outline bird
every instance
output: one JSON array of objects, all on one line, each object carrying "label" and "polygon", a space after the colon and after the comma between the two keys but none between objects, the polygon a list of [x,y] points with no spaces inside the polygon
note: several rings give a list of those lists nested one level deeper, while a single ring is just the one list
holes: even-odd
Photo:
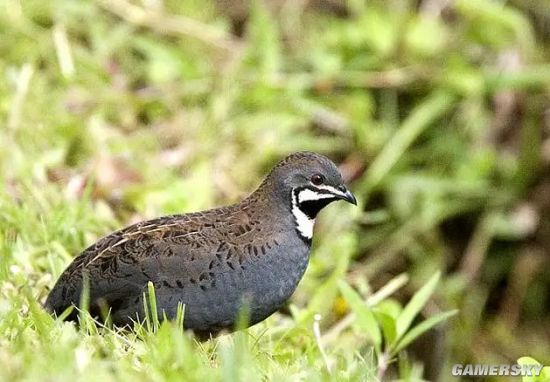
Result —
[{"label": "bird", "polygon": [[[90,314],[105,322],[99,314],[108,309],[108,317],[116,327],[131,327],[145,318],[144,300],[150,282],[154,286],[158,319],[176,320],[179,305],[184,304],[183,327],[201,337],[212,337],[223,331],[233,331],[245,306],[248,311],[247,327],[259,323],[281,308],[294,292],[305,271],[309,261],[315,220],[319,212],[333,201],[342,200],[357,205],[356,198],[346,185],[336,165],[325,156],[312,152],[302,151],[290,154],[274,166],[255,191],[238,203],[204,211],[166,216],[136,223],[105,236],[84,250],[63,272],[48,295],[44,305],[45,309],[55,316],[59,316],[71,306],[78,306],[86,282]],[[78,321],[77,308],[64,319]]]}]

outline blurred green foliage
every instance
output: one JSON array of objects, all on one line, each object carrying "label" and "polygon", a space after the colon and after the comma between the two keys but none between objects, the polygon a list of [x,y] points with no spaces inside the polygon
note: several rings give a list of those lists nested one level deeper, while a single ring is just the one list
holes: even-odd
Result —
[{"label": "blurred green foliage", "polygon": [[[306,2],[255,1],[243,11],[247,20],[242,38],[231,33],[238,1],[0,0],[0,222],[0,379],[11,380],[261,380],[371,380],[380,374],[369,333],[337,326],[354,311],[376,321],[386,339],[392,339],[391,319],[437,270],[444,272],[433,297],[413,310],[428,320],[456,308],[460,313],[399,353],[385,375],[413,379],[424,378],[447,380],[451,363],[510,363],[527,354],[546,364],[550,361],[550,220],[550,141],[549,137],[550,55],[550,11],[545,1],[439,0],[348,0],[345,17],[298,5]],[[163,214],[193,211],[237,201],[258,184],[263,174],[280,158],[296,150],[315,150],[337,160],[360,201],[360,210],[340,205],[331,207],[318,219],[311,264],[290,305],[291,317],[280,313],[246,332],[196,345],[174,325],[162,324],[155,333],[122,334],[92,326],[81,331],[51,319],[38,304],[72,257],[99,237],[130,222]],[[376,290],[389,290],[370,314],[358,308],[358,297],[371,298]],[[321,343],[314,335],[315,314],[320,314]],[[410,286],[395,279],[404,270],[410,275]]]}]

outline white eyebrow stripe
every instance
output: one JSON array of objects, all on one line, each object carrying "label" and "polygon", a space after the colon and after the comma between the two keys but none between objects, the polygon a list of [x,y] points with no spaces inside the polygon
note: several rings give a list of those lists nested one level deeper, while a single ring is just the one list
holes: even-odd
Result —
[{"label": "white eyebrow stripe", "polygon": [[306,188],[298,192],[298,202],[301,203],[307,201],[311,201],[329,198],[333,198],[335,197],[333,194],[321,193]]}]

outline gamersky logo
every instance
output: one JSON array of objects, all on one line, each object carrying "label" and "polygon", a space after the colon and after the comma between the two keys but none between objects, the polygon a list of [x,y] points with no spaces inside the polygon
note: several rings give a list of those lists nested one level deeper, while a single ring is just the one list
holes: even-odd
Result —
[{"label": "gamersky logo", "polygon": [[504,365],[470,364],[454,364],[451,371],[453,376],[528,376],[532,377],[539,376],[543,368],[543,365],[537,364],[529,364],[525,365],[516,364],[508,365],[502,364]]}]

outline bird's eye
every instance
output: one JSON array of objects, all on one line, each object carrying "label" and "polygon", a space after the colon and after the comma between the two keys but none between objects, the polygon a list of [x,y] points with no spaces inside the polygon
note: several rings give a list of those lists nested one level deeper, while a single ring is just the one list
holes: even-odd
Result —
[{"label": "bird's eye", "polygon": [[324,177],[320,174],[314,174],[311,178],[310,180],[312,184],[317,185],[321,185],[324,181]]}]

